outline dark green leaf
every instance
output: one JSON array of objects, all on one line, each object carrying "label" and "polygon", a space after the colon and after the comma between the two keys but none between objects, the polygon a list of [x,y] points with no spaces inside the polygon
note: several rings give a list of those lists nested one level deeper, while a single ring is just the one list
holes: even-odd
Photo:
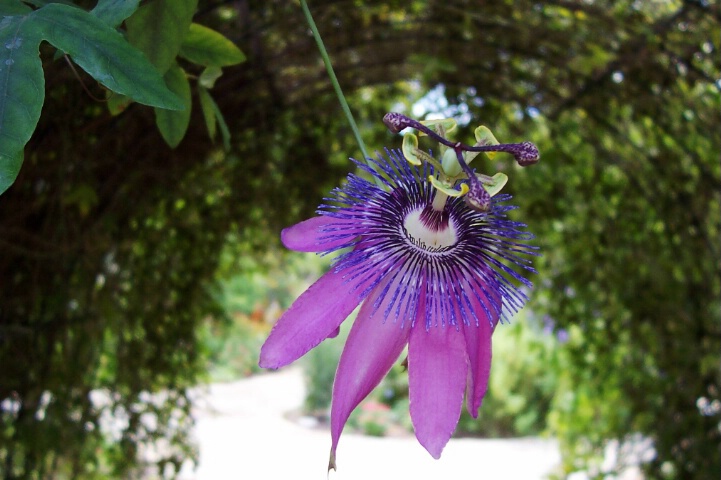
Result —
[{"label": "dark green leaf", "polygon": [[67,5],[71,6],[75,6],[74,2],[70,0],[27,0],[27,2],[39,8],[40,8],[53,3],[58,3]]},{"label": "dark green leaf", "polygon": [[226,152],[230,151],[230,132],[226,122],[220,110],[215,102],[213,102],[213,105],[220,130],[224,148]]},{"label": "dark green leaf", "polygon": [[139,8],[126,22],[128,30],[128,40],[146,55],[151,62],[163,73],[171,66],[180,49],[183,39],[188,32],[198,0],[156,0]]},{"label": "dark green leaf", "polygon": [[233,65],[243,62],[246,58],[240,49],[233,44],[234,43],[221,34],[211,29],[201,25],[193,23],[183,41],[179,54],[192,62],[206,66],[215,66],[219,67]]},{"label": "dark green leaf", "polygon": [[206,88],[199,86],[198,89],[200,103],[211,139],[214,139],[216,130],[216,125],[220,130],[224,148],[226,151],[230,151],[230,131],[218,106],[211,96]]},{"label": "dark green leaf", "polygon": [[137,9],[139,4],[139,0],[99,0],[95,8],[89,13],[91,13],[112,27],[116,27],[133,14]]},{"label": "dark green leaf", "polygon": [[213,111],[217,120],[217,123],[220,130],[225,151],[230,151],[230,132],[222,113],[219,108],[215,101],[208,95],[209,102],[209,106]]},{"label": "dark green leaf", "polygon": [[[4,193],[13,183],[16,179],[23,161],[23,153],[22,149],[18,151],[8,151],[6,154],[4,151],[0,151],[0,194]],[[0,148],[4,150],[4,144]]]},{"label": "dark green leaf", "polygon": [[19,0],[0,0],[0,16],[24,15],[32,12],[32,8],[24,4]]},{"label": "dark green leaf", "polygon": [[156,109],[156,123],[165,141],[171,148],[175,148],[183,138],[189,125],[191,109],[191,97],[190,86],[184,70],[180,67],[176,63],[169,68],[164,77],[169,88],[183,101],[185,108],[180,111],[174,111],[163,109]]},{"label": "dark green leaf", "polygon": [[39,36],[33,30],[28,16],[7,16],[0,21],[0,193],[4,192],[14,182],[22,163],[24,146],[30,138],[38,122],[44,98],[44,80],[42,68],[38,53]]},{"label": "dark green leaf", "polygon": [[210,138],[214,140],[217,129],[217,125],[214,106],[215,102],[210,95],[207,89],[199,85],[198,88],[198,95],[201,107]]},{"label": "dark green leaf", "polygon": [[129,96],[139,103],[162,108],[175,109],[183,109],[183,103],[168,89],[157,71],[142,54],[128,44],[121,34],[96,17],[80,9],[58,4],[50,4],[31,15],[42,37],[71,56],[74,61],[98,81],[113,91]]}]

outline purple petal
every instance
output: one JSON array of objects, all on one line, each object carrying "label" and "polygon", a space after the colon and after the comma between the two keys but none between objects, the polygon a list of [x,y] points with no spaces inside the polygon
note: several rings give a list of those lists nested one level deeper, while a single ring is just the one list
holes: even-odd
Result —
[{"label": "purple petal", "polygon": [[334,334],[342,322],[355,308],[361,299],[352,282],[344,282],[343,274],[331,270],[325,274],[302,294],[281,317],[273,328],[268,338],[261,349],[259,365],[263,368],[278,368],[290,363],[306,353],[326,338]]},{"label": "purple petal", "polygon": [[[389,274],[371,293],[364,302],[350,332],[340,359],[333,388],[331,415],[331,431],[332,435],[331,462],[334,468],[335,451],[343,428],[352,411],[380,382],[400,355],[408,340],[410,322],[405,322],[403,329],[400,322],[392,322],[392,313],[386,321],[385,313],[389,305],[394,299],[394,293],[398,287],[400,276],[392,280]],[[378,306],[374,305],[390,282],[388,292]]]},{"label": "purple petal", "polygon": [[288,248],[292,250],[304,252],[319,252],[329,250],[350,243],[347,236],[341,236],[337,239],[327,238],[330,232],[324,231],[324,227],[333,224],[347,223],[350,221],[326,216],[316,216],[284,229],[281,232],[281,242]]},{"label": "purple petal", "polygon": [[[466,309],[470,308],[474,313],[478,324],[463,325],[465,339],[469,365],[466,396],[466,408],[473,418],[477,418],[479,409],[487,389],[491,366],[492,348],[491,338],[495,327],[499,319],[501,300],[500,296],[496,290],[495,307],[493,301],[488,300],[483,290],[479,288],[474,288],[464,281],[463,286],[466,293],[466,298],[470,304],[463,302]],[[485,292],[491,295],[492,291],[488,286],[484,284]],[[474,315],[468,315],[472,320]]]},{"label": "purple petal", "polygon": [[416,436],[419,441],[434,458],[438,459],[454,431],[459,420],[467,378],[466,344],[463,333],[452,326],[435,326],[426,331],[419,317],[410,334],[408,360],[410,413]]}]

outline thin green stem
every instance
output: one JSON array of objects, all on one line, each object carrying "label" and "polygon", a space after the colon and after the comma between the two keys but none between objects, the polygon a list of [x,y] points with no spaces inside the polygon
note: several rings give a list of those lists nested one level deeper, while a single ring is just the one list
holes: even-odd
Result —
[{"label": "thin green stem", "polygon": [[[373,169],[373,165],[368,162],[369,156],[352,113],[343,93],[337,78],[335,74],[328,54],[323,41],[315,23],[305,0],[299,0],[307,21],[315,39],[328,74],[343,111],[352,130],[356,140],[359,146],[365,162]],[[380,185],[380,180],[376,179],[376,182]]]}]

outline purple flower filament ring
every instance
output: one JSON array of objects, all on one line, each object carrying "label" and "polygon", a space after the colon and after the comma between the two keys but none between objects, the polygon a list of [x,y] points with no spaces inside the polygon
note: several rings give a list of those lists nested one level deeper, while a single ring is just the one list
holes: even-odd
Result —
[{"label": "purple flower filament ring", "polygon": [[[490,316],[508,318],[521,308],[528,298],[512,283],[517,282],[529,287],[533,284],[506,264],[510,263],[524,270],[535,272],[527,256],[537,256],[536,249],[517,242],[533,239],[532,234],[523,231],[524,224],[507,220],[505,213],[517,207],[504,205],[511,197],[507,195],[498,195],[489,201],[490,209],[486,212],[469,209],[461,197],[448,198],[442,211],[433,207],[434,196],[439,194],[424,178],[434,170],[429,166],[415,167],[407,163],[400,152],[387,151],[389,162],[372,160],[372,167],[358,162],[358,167],[373,175],[382,172],[390,179],[386,191],[354,174],[343,188],[336,188],[326,204],[320,206],[319,214],[339,220],[326,226],[322,237],[336,246],[323,253],[329,253],[348,247],[354,248],[337,257],[333,267],[336,272],[343,272],[347,282],[356,282],[360,296],[364,298],[391,275],[400,275],[407,279],[393,294],[399,299],[392,302],[383,316],[386,320],[399,321],[401,327],[406,319],[418,319],[416,310],[420,295],[420,279],[424,279],[427,289],[424,293],[429,300],[423,320],[426,328],[436,325],[473,325],[478,323],[471,310],[450,308],[447,301],[438,299],[453,294],[461,305],[468,302],[467,295],[476,295]],[[462,277],[478,279],[469,291],[450,289]],[[356,238],[359,229],[346,227],[350,223],[363,225],[363,239]],[[504,308],[487,292],[492,290],[500,293]],[[342,236],[347,236],[348,242],[337,242]],[[386,295],[380,295],[376,303],[381,303]]]}]

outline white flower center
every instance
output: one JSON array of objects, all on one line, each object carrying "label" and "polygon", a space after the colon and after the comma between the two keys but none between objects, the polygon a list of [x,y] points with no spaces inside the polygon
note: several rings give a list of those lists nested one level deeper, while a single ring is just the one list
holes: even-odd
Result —
[{"label": "white flower center", "polygon": [[446,248],[455,245],[458,239],[453,219],[449,219],[446,225],[434,225],[427,220],[420,218],[424,209],[418,209],[408,214],[404,221],[404,228],[408,236],[416,246],[428,250],[437,250]]}]

